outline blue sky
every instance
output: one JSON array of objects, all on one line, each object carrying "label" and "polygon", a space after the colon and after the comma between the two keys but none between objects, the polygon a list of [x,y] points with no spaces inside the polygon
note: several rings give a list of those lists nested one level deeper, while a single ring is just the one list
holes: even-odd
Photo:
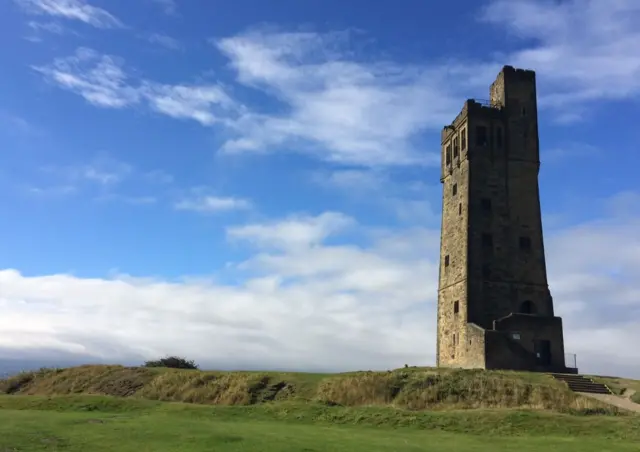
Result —
[{"label": "blue sky", "polygon": [[440,221],[439,132],[458,113],[466,98],[488,99],[488,88],[503,64],[537,70],[542,168],[540,178],[550,282],[558,314],[564,316],[566,352],[577,353],[581,370],[640,376],[640,351],[623,351],[623,345],[640,339],[640,198],[637,180],[639,129],[640,59],[638,55],[640,4],[634,1],[457,1],[446,4],[418,1],[351,1],[55,0],[13,0],[0,3],[0,157],[0,306],[0,358],[62,356],[81,359],[131,362],[176,352],[213,367],[312,369],[374,369],[434,363],[436,286]]}]

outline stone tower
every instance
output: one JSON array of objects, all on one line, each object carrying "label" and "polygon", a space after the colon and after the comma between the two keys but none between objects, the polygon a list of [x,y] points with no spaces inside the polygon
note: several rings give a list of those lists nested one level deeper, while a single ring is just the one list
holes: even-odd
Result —
[{"label": "stone tower", "polygon": [[505,66],[491,86],[489,101],[467,100],[452,124],[444,127],[441,137],[442,151],[441,176],[443,195],[438,303],[437,366],[449,367],[526,370],[576,373],[578,369],[569,369],[565,365],[562,319],[554,315],[553,303],[547,281],[538,181],[540,167],[535,72]]}]

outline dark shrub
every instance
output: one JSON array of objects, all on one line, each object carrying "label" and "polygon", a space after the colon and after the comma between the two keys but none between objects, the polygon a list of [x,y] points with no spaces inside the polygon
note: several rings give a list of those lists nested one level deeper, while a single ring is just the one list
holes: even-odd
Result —
[{"label": "dark shrub", "polygon": [[187,360],[184,358],[174,356],[170,356],[154,361],[149,361],[145,362],[144,367],[160,367],[180,369],[193,369],[197,370],[198,367],[193,360]]}]

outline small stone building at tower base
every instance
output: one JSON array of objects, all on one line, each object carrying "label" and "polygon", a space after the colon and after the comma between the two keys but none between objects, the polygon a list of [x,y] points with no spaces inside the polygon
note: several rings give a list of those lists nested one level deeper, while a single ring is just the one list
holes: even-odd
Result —
[{"label": "small stone building at tower base", "polygon": [[[473,323],[466,324],[468,343],[468,353],[462,353],[455,367],[468,368],[498,369],[566,373],[577,373],[577,369],[565,367],[564,350],[556,344],[563,344],[562,329],[562,319],[558,317],[543,317],[527,314],[514,313],[495,321],[493,329],[484,329]],[[543,344],[550,344],[552,350],[543,350]],[[553,360],[556,356],[562,358]]]},{"label": "small stone building at tower base", "polygon": [[441,137],[441,182],[443,187],[438,300],[437,366],[447,367],[504,369],[566,373],[577,373],[577,369],[566,367],[562,319],[554,315],[554,305],[547,279],[538,179],[540,164],[536,83],[534,72],[505,66],[489,89],[489,101],[467,100],[452,123],[444,127]]}]

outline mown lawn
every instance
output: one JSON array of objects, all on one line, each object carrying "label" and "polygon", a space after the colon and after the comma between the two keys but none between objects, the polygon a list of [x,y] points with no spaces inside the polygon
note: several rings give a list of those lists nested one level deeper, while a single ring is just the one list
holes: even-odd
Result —
[{"label": "mown lawn", "polygon": [[640,438],[638,416],[583,416],[502,410],[496,411],[469,410],[463,411],[408,413],[388,408],[361,407],[357,408],[330,407],[305,404],[277,404],[248,407],[217,407],[93,396],[38,397],[34,396],[1,396],[0,401],[0,452],[49,451],[151,451],[155,452],[204,451],[309,451],[493,451],[547,451],[579,452],[637,451]]}]

